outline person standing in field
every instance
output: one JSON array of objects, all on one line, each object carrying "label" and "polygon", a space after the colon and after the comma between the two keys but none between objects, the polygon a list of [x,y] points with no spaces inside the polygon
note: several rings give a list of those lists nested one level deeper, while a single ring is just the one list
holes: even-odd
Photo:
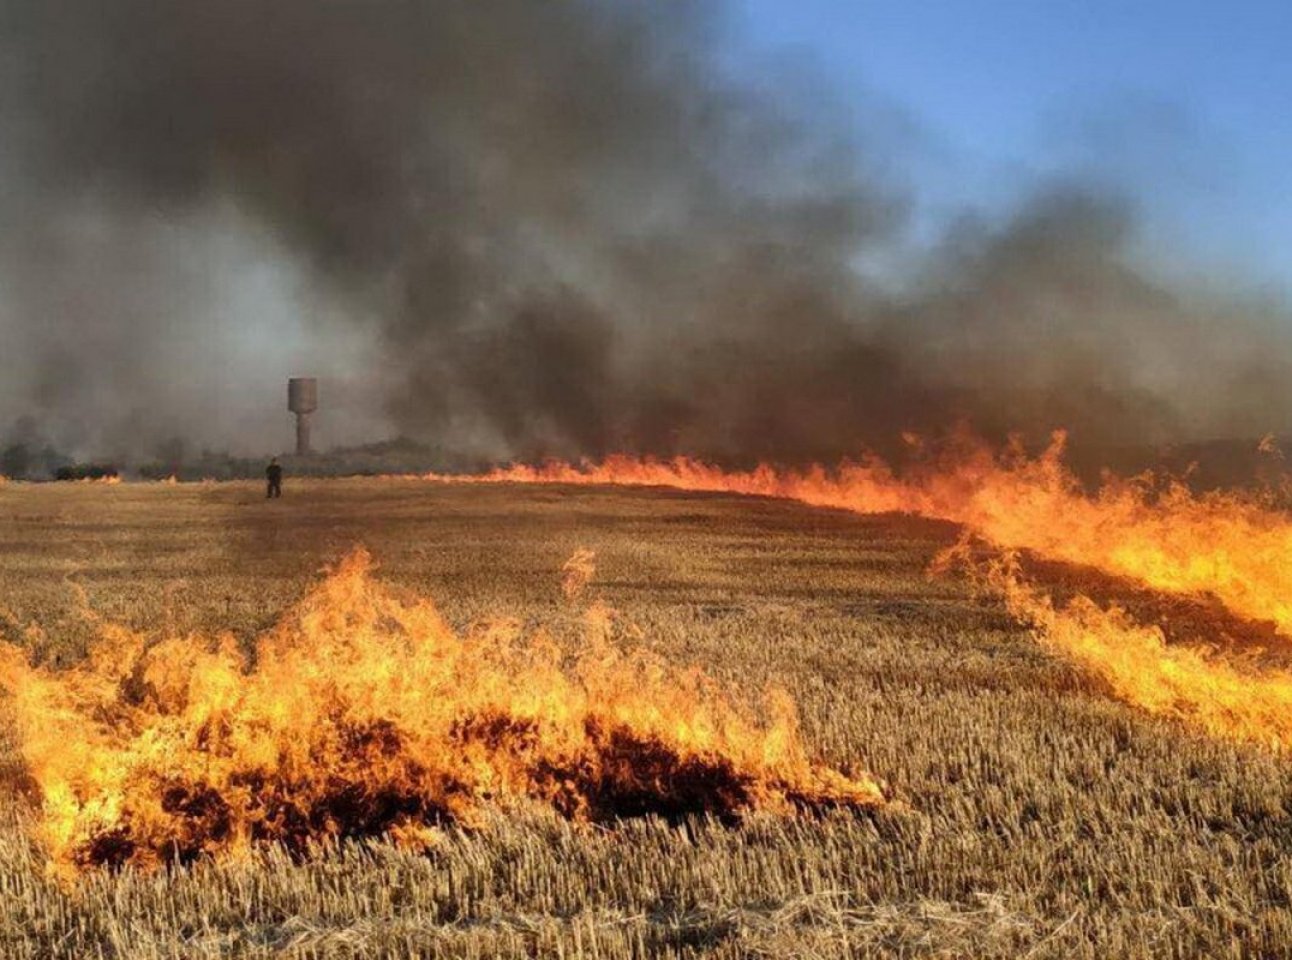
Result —
[{"label": "person standing in field", "polygon": [[281,488],[283,471],[276,457],[273,457],[266,469],[267,485],[267,498],[276,498],[281,497]]}]

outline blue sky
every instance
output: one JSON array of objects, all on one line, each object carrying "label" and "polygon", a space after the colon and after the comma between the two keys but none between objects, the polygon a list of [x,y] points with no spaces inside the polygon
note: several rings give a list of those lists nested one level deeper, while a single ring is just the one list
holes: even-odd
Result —
[{"label": "blue sky", "polygon": [[799,60],[863,131],[879,115],[900,116],[911,132],[893,149],[895,166],[919,200],[919,218],[927,227],[967,206],[989,211],[1006,207],[1031,185],[1067,175],[1105,182],[1129,194],[1143,212],[1143,244],[1150,255],[1191,257],[1286,293],[1292,290],[1292,3],[1208,0],[908,0],[736,0],[739,36],[758,55]]}]

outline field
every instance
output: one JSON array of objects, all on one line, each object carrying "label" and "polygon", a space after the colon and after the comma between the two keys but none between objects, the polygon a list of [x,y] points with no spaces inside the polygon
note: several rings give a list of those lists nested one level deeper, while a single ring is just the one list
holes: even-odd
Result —
[{"label": "field", "polygon": [[571,635],[579,620],[559,590],[562,563],[580,546],[596,551],[596,575],[588,589],[641,629],[641,641],[673,662],[699,665],[750,704],[772,683],[793,695],[813,754],[842,769],[866,770],[885,781],[892,802],[882,809],[789,819],[761,813],[736,827],[709,820],[633,820],[609,827],[569,823],[544,809],[495,815],[478,830],[450,830],[428,854],[349,843],[298,864],[277,850],[248,861],[147,874],[92,872],[71,888],[48,876],[23,827],[32,814],[21,757],[6,739],[0,840],[0,957],[646,957],[1273,957],[1292,953],[1291,789],[1286,763],[1275,754],[1207,739],[1118,703],[1101,684],[1040,647],[998,604],[925,569],[957,533],[951,525],[898,516],[865,517],[777,501],[652,490],[512,486],[448,487],[415,481],[342,480],[290,483],[284,500],[267,503],[256,484],[0,486],[0,633],[43,663],[69,665],[83,657],[96,628],[82,611],[86,603],[101,620],[168,635],[231,633],[245,642],[267,628],[318,579],[320,568],[361,542],[375,555],[380,580],[433,598],[453,624],[507,616]]}]

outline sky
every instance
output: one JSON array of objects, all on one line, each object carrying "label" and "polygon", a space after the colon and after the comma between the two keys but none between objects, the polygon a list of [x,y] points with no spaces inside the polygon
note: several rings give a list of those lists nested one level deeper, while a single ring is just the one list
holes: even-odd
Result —
[{"label": "sky", "polygon": [[1100,181],[1127,194],[1143,214],[1145,246],[1187,250],[1201,261],[1284,294],[1292,290],[1292,83],[1292,4],[1267,0],[923,0],[738,0],[740,40],[754,55],[809,63],[821,96],[851,112],[862,130],[882,116],[901,118],[907,134],[889,154],[917,200],[917,220],[926,230],[968,208],[991,210],[1018,198],[1020,186],[1067,176]]}]

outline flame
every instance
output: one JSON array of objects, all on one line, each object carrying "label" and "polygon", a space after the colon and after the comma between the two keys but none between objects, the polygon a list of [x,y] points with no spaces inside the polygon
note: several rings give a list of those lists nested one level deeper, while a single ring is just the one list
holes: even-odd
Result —
[{"label": "flame", "polygon": [[1058,431],[1043,454],[1031,459],[1014,443],[997,454],[981,444],[957,445],[951,454],[937,458],[903,478],[879,460],[845,461],[833,468],[779,469],[766,464],[749,471],[729,471],[685,457],[664,461],[615,455],[599,463],[513,466],[474,476],[429,475],[429,480],[457,483],[540,483],[640,485],[773,497],[863,513],[904,512],[957,522],[999,547],[1029,551],[1048,559],[1093,567],[1113,575],[1132,579],[1156,590],[1182,594],[1209,593],[1241,618],[1273,621],[1281,633],[1292,635],[1292,518],[1255,496],[1238,492],[1194,493],[1180,482],[1156,483],[1150,476],[1128,479],[1107,477],[1099,491],[1088,495],[1063,462],[1065,435]]},{"label": "flame", "polygon": [[[1027,457],[1016,442],[997,454],[981,444],[959,444],[902,478],[878,460],[844,462],[834,468],[778,469],[765,464],[749,471],[726,471],[685,457],[666,461],[613,456],[600,463],[515,466],[472,477],[431,477],[442,482],[495,483],[629,484],[774,497],[862,513],[905,512],[956,522],[1009,557],[1020,550],[1040,558],[1094,569],[1168,595],[1210,597],[1247,624],[1269,623],[1281,638],[1292,638],[1292,518],[1258,494],[1231,491],[1196,494],[1178,481],[1159,482],[1150,475],[1127,479],[1107,475],[1100,489],[1088,494],[1063,462],[1065,435],[1059,431],[1040,457]],[[1292,746],[1292,674],[1228,662],[1220,654],[1168,643],[1160,626],[1139,624],[1119,606],[1102,607],[1084,595],[1060,607],[1044,589],[1023,580],[1015,563],[992,563],[982,581],[1002,597],[1012,615],[1033,626],[1040,641],[1103,679],[1118,697],[1153,714],[1175,718],[1210,734],[1282,748]],[[1282,456],[1271,436],[1259,444],[1263,454]],[[904,438],[912,450],[928,455],[930,451],[917,436]]]},{"label": "flame", "polygon": [[768,723],[755,723],[699,671],[674,669],[644,652],[623,653],[614,645],[615,616],[599,603],[589,612],[583,649],[567,668],[555,641],[502,621],[456,633],[426,599],[399,596],[373,579],[371,557],[358,548],[244,655],[233,637],[172,637],[155,642],[123,628],[99,623],[101,636],[85,664],[60,673],[30,664],[17,646],[0,644],[0,686],[9,692],[24,759],[43,802],[36,830],[56,869],[69,876],[91,866],[131,864],[146,868],[205,855],[234,857],[258,843],[277,842],[299,853],[321,839],[389,834],[404,843],[428,843],[438,823],[476,824],[485,805],[537,800],[574,819],[707,813],[730,820],[755,807],[787,813],[799,808],[881,804],[881,787],[867,775],[848,776],[810,761],[798,732],[794,707],[783,693],[768,694]]},{"label": "flame", "polygon": [[595,552],[581,547],[575,551],[562,567],[563,574],[561,584],[562,592],[567,600],[575,600],[582,594],[595,575]]},{"label": "flame", "polygon": [[1139,623],[1116,603],[1103,608],[1085,595],[1077,595],[1061,608],[1044,590],[1024,579],[1013,554],[986,562],[974,562],[960,546],[942,555],[938,563],[967,567],[981,586],[1001,596],[1012,616],[1031,625],[1043,645],[1068,658],[1107,683],[1116,697],[1152,714],[1172,718],[1212,736],[1255,743],[1276,749],[1292,748],[1292,674],[1282,670],[1258,670],[1253,664],[1244,669],[1226,662],[1216,654],[1167,643],[1160,625]]}]

